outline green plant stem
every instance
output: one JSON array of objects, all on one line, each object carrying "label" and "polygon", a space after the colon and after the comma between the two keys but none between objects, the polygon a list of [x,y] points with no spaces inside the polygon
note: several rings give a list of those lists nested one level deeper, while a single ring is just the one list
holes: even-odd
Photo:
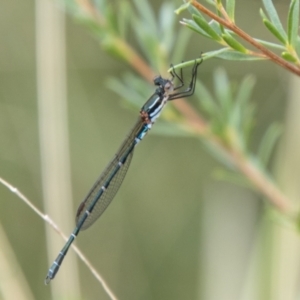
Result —
[{"label": "green plant stem", "polygon": [[265,47],[259,43],[249,35],[237,26],[231,21],[226,18],[226,20],[220,17],[211,11],[201,4],[194,0],[190,1],[190,3],[196,8],[213,19],[234,32],[243,39],[252,45],[259,50],[268,58],[277,64],[283,67],[293,73],[299,76],[300,76],[300,68],[288,62]]}]

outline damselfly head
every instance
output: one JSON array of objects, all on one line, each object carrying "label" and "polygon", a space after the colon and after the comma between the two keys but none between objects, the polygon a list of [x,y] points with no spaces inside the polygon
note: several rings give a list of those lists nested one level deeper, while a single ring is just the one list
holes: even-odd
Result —
[{"label": "damselfly head", "polygon": [[163,78],[159,75],[160,76],[156,76],[153,81],[154,81],[154,85],[164,88],[167,83],[170,81],[168,80]]}]

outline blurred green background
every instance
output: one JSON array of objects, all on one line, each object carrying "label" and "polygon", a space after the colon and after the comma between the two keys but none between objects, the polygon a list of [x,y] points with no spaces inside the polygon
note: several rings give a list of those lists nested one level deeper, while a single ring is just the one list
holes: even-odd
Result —
[{"label": "blurred green background", "polygon": [[[264,219],[264,209],[260,196],[246,189],[215,180],[212,175],[215,170],[221,167],[196,139],[158,136],[154,129],[138,147],[123,185],[107,211],[88,231],[80,233],[77,243],[92,263],[101,273],[118,298],[123,300],[178,299],[232,300],[237,299],[277,299],[263,287],[271,280],[268,261],[271,257],[267,245],[274,236],[270,230],[270,220]],[[109,76],[118,76],[128,70],[128,66],[114,59],[101,50],[97,42],[83,27],[68,16],[66,20],[66,52],[67,104],[72,197],[75,207],[68,213],[74,218],[76,208],[110,159],[139,114],[129,111],[117,95],[107,88],[106,81]],[[46,213],[43,202],[43,185],[41,167],[37,94],[36,3],[32,1],[1,0],[0,16],[0,176],[24,193],[36,206]],[[60,298],[51,297],[51,287],[43,284],[49,264],[56,256],[47,257],[45,226],[49,226],[4,186],[0,185],[1,256],[0,261],[0,299],[14,299],[6,296],[19,290],[25,299],[109,299],[87,268],[79,261],[78,266],[81,294],[67,296],[72,286],[68,286],[65,297],[63,286]],[[284,121],[290,86],[290,74],[269,62],[233,62],[211,59],[201,65],[198,76],[208,87],[212,87],[212,72],[218,67],[223,66],[231,79],[237,82],[247,74],[254,74],[257,81],[252,99],[257,105],[254,135],[250,146],[254,151],[266,127],[273,121]],[[259,38],[270,37],[261,23],[258,11],[262,5],[261,1],[238,0],[237,5],[237,22],[242,28]],[[184,61],[198,57],[200,52],[213,51],[214,44],[198,38],[190,40]],[[274,1],[284,24],[289,1]],[[57,254],[65,242],[59,238],[57,244],[53,245]],[[64,275],[59,273],[50,286],[58,284]],[[151,1],[157,10],[161,1]],[[72,225],[64,230],[68,235],[73,229]],[[72,259],[71,249],[66,260]],[[55,200],[64,201],[63,197]]]}]

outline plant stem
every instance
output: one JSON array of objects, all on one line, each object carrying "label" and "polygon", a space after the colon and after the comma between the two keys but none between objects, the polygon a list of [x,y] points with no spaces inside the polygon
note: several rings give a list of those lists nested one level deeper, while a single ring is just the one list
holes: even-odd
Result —
[{"label": "plant stem", "polygon": [[[294,212],[292,207],[291,202],[273,182],[269,179],[267,175],[260,170],[251,160],[251,159],[242,152],[237,149],[230,148],[223,143],[217,136],[212,134],[207,123],[197,114],[193,113],[190,119],[190,112],[187,110],[181,111],[186,117],[186,125],[193,128],[198,134],[207,140],[210,144],[219,149],[225,154],[230,161],[253,185],[260,193],[264,195],[267,199],[272,204],[280,211],[292,217]],[[188,103],[185,104],[189,105]]]},{"label": "plant stem", "polygon": [[232,155],[235,159],[234,159],[236,164],[239,169],[252,183],[262,194],[264,194],[277,209],[284,213],[292,215],[293,211],[289,200],[265,174],[261,172],[261,170],[254,165],[249,158],[246,157],[241,153],[237,151],[231,151]]},{"label": "plant stem", "polygon": [[234,32],[243,39],[252,45],[266,55],[269,59],[273,61],[277,64],[297,75],[300,76],[300,68],[288,62],[277,55],[273,52],[266,48],[237,26],[235,24],[228,20],[226,20],[220,17],[212,12],[204,6],[196,1],[192,0],[190,3],[196,8],[221,24]]},{"label": "plant stem", "polygon": [[[266,175],[259,170],[251,161],[251,160],[237,150],[226,147],[218,137],[210,132],[207,122],[197,113],[195,111],[189,103],[184,101],[177,101],[172,103],[185,118],[186,125],[194,130],[199,135],[207,140],[216,147],[222,150],[243,175],[250,180],[255,187],[280,211],[284,213],[290,214],[292,213],[291,202],[269,179]],[[236,26],[232,22],[224,20],[207,9],[196,1],[190,1],[194,6],[228,28],[235,32],[261,51],[260,55],[264,55],[296,74],[300,76],[300,70],[279,57],[256,41],[251,37]],[[131,53],[131,55],[126,55],[127,59],[127,63],[151,83],[153,78],[153,72],[147,64],[126,41],[119,38],[119,43],[127,53]]]}]

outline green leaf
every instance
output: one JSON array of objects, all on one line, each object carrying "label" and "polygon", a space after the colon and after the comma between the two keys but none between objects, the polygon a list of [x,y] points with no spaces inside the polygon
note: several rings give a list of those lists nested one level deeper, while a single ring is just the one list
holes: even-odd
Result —
[{"label": "green leaf", "polygon": [[213,117],[219,109],[214,100],[213,97],[207,88],[198,80],[197,79],[196,89],[195,93],[197,96],[198,103],[201,109],[205,112],[211,117]]},{"label": "green leaf", "polygon": [[203,56],[203,60],[206,60],[214,57],[218,57],[223,53],[230,51],[233,51],[230,48],[226,47],[224,48],[220,48],[222,49],[215,50],[208,52],[205,53],[201,56]]},{"label": "green leaf", "polygon": [[221,53],[217,55],[216,56],[216,57],[221,58],[227,60],[244,61],[262,60],[265,58],[258,57],[243,53],[234,50],[228,49],[230,50]]},{"label": "green leaf", "polygon": [[254,188],[252,183],[244,176],[241,176],[241,174],[237,172],[228,171],[223,169],[217,169],[217,170],[213,172],[213,177],[217,179],[218,180],[226,181],[244,187],[251,189],[253,189]]},{"label": "green leaf", "polygon": [[285,50],[286,49],[284,45],[283,47],[283,45],[269,42],[259,39],[255,38],[255,42],[256,41],[265,46],[272,48],[281,50]]},{"label": "green leaf", "polygon": [[213,20],[212,20],[208,23],[211,28],[219,35],[221,35],[223,32],[221,28],[219,23],[217,21]]},{"label": "green leaf", "polygon": [[[204,61],[210,59],[214,57],[229,60],[244,61],[261,60],[264,58],[248,55],[250,54],[246,54],[239,52],[238,52],[227,47],[219,49],[204,53],[201,56],[203,60]],[[194,62],[194,60],[190,60],[192,61],[188,61],[175,65],[174,68],[177,69],[192,66],[193,66]]]},{"label": "green leaf", "polygon": [[207,3],[215,7],[215,3],[214,0],[206,0]]},{"label": "green leaf", "polygon": [[263,22],[264,24],[271,33],[280,41],[284,44],[286,44],[286,40],[285,39],[276,28],[269,20],[265,19],[263,19]]},{"label": "green leaf", "polygon": [[283,27],[279,18],[276,10],[273,4],[272,0],[263,0],[264,5],[267,12],[269,16],[271,21],[276,28],[285,39],[286,39],[286,33]]},{"label": "green leaf", "polygon": [[141,18],[147,25],[148,26],[150,31],[157,34],[157,28],[156,24],[157,24],[153,10],[149,4],[149,2],[145,0],[133,0]]},{"label": "green leaf", "polygon": [[298,55],[299,57],[300,53],[300,37],[298,36],[297,35],[296,44],[296,52]]},{"label": "green leaf", "polygon": [[264,12],[262,8],[260,8],[259,12],[263,20],[264,19],[268,19],[268,18]]},{"label": "green leaf", "polygon": [[230,114],[232,107],[232,94],[229,81],[226,73],[224,69],[220,68],[218,68],[214,73],[214,83],[215,91],[217,98],[219,104],[220,104],[222,111],[223,115],[223,119],[227,121],[224,122],[227,123],[228,118]]},{"label": "green leaf", "polygon": [[235,103],[234,104],[230,114],[228,122],[228,133],[231,133],[231,139],[230,143],[234,148],[237,147],[240,149],[242,148],[242,142],[241,144],[243,132],[242,127],[243,120],[242,115],[241,107]]},{"label": "green leaf", "polygon": [[159,28],[160,28],[159,32],[161,33],[160,38],[160,40],[163,45],[167,50],[169,52],[173,49],[175,36],[174,33],[174,25],[175,21],[174,14],[169,12],[171,12],[175,9],[172,3],[163,3],[159,12]]},{"label": "green leaf", "polygon": [[289,44],[293,46],[295,49],[296,45],[298,33],[299,23],[299,0],[292,0],[290,6],[288,16],[288,38]]},{"label": "green leaf", "polygon": [[239,89],[236,98],[237,103],[238,103],[241,105],[245,105],[250,99],[250,97],[252,93],[255,82],[255,78],[253,76],[249,75],[250,76],[245,77],[241,83],[239,87]]},{"label": "green leaf", "polygon": [[283,127],[278,124],[275,123],[270,126],[264,135],[264,136],[261,143],[260,144],[258,152],[258,157],[262,165],[265,166],[268,164],[271,155],[274,148],[274,146],[280,136],[282,132],[282,128]]},{"label": "green leaf", "polygon": [[200,34],[205,37],[210,38],[211,38],[206,32],[199,27],[195,21],[187,19],[182,19],[184,20],[180,23],[182,24],[194,31]]},{"label": "green leaf", "polygon": [[[175,40],[174,25],[174,14],[170,13],[173,9],[173,5],[171,4],[162,5],[160,12],[158,21],[155,21],[154,13],[148,6],[144,6],[144,2],[150,2],[145,0],[137,1],[139,0],[134,0],[139,12],[139,18],[133,15],[131,19],[132,24],[137,37],[137,41],[145,56],[153,69],[160,70],[160,71],[165,70],[167,57],[169,57],[171,51],[176,48],[174,44]],[[147,13],[143,10],[149,11]]]},{"label": "green leaf", "polygon": [[152,63],[155,57],[158,44],[158,42],[150,28],[148,28],[148,30],[141,25],[138,19],[136,19],[132,18],[132,22],[134,22],[133,28],[137,37],[137,40],[143,52],[147,58],[148,61]]},{"label": "green leaf", "polygon": [[235,6],[235,0],[227,0],[226,3],[226,10],[228,15],[233,22],[234,22]]},{"label": "green leaf", "polygon": [[126,73],[124,76],[122,82],[120,79],[113,77],[108,78],[106,81],[106,86],[114,92],[119,95],[121,99],[125,99],[127,104],[130,104],[131,107],[140,107],[145,101],[145,97],[148,97],[153,91],[153,84],[152,86],[147,82],[136,76],[131,73]]},{"label": "green leaf", "polygon": [[247,149],[248,147],[248,145],[251,135],[254,125],[254,114],[256,110],[256,108],[254,104],[252,103],[247,103],[242,109],[242,122],[240,132],[242,132],[241,137],[244,148]]},{"label": "green leaf", "polygon": [[196,15],[204,19],[203,15],[200,13],[202,12],[197,9],[192,5],[190,5],[189,7],[188,5],[188,10],[191,15],[195,14]]},{"label": "green leaf", "polygon": [[188,2],[183,4],[178,8],[174,11],[177,15],[178,15],[189,8],[190,7],[191,7],[190,3]]},{"label": "green leaf", "polygon": [[296,58],[291,54],[288,52],[282,52],[281,55],[284,59],[290,62],[296,63],[297,62],[297,58]]},{"label": "green leaf", "polygon": [[129,22],[132,10],[128,2],[122,1],[121,2],[119,6],[118,25],[118,30],[120,35],[124,40],[125,38],[127,33],[128,27]]},{"label": "green leaf", "polygon": [[122,60],[127,61],[130,59],[131,55],[128,51],[123,51],[125,50],[120,47],[118,36],[117,38],[115,35],[110,34],[106,34],[106,35],[102,37],[101,46],[102,44],[103,49],[109,53],[111,55],[117,57],[117,58]]},{"label": "green leaf", "polygon": [[207,22],[207,21],[196,15],[192,15],[193,19],[202,30],[203,30],[213,39],[220,42],[222,40],[221,38],[215,31]]},{"label": "green leaf", "polygon": [[[175,65],[171,67],[168,71],[169,72],[173,70],[174,69],[179,69],[194,66],[195,63],[195,59],[189,61],[185,61],[181,63]],[[199,58],[196,59],[196,60],[198,63],[202,63],[200,62],[206,60],[206,56],[205,58],[206,53],[204,54],[199,53]]]},{"label": "green leaf", "polygon": [[[243,144],[246,146],[249,135],[252,128],[253,120],[253,108],[250,103],[250,99],[255,82],[254,76],[246,76],[243,80],[239,86],[237,94],[235,98],[235,105],[234,110],[239,111],[240,119],[240,124],[236,124],[238,127],[235,129],[241,133],[241,139],[243,140]],[[239,113],[235,112],[237,114]]]},{"label": "green leaf", "polygon": [[176,62],[181,61],[184,56],[188,43],[192,34],[192,31],[188,30],[184,30],[186,29],[184,27],[180,27],[179,30],[178,35],[177,33],[176,39],[179,41],[174,48],[172,54],[171,61]]},{"label": "green leaf", "polygon": [[240,43],[235,39],[227,33],[225,33],[221,35],[222,37],[229,46],[235,50],[239,52],[246,53],[247,53],[247,49]]}]

